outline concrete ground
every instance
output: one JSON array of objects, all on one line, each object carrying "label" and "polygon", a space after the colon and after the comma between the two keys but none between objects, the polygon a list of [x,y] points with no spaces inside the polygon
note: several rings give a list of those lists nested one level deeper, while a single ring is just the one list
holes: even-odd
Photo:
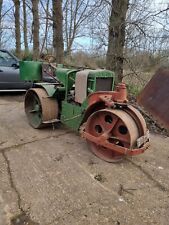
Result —
[{"label": "concrete ground", "polygon": [[0,225],[57,225],[109,225],[169,225],[169,219],[169,138],[156,135],[151,135],[151,147],[145,154],[132,158],[126,159],[122,163],[114,164],[107,163],[97,158],[89,151],[85,141],[76,134],[65,128],[54,129],[50,128],[42,130],[35,130],[28,125],[24,112],[23,103],[23,96],[17,95],[9,96],[0,94],[0,99]]}]

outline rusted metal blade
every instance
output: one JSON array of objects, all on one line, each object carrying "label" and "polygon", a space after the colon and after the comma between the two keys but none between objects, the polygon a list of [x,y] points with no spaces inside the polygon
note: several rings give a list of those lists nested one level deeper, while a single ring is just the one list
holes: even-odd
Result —
[{"label": "rusted metal blade", "polygon": [[167,129],[169,129],[169,81],[169,69],[159,69],[155,74],[150,81],[139,95],[137,100],[139,104],[143,106],[154,118],[155,119]]}]

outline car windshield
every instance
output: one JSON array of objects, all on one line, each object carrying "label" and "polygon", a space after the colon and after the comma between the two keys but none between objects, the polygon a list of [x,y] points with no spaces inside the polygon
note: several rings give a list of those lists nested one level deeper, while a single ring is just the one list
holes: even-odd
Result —
[{"label": "car windshield", "polygon": [[13,55],[11,55],[7,52],[0,50],[0,66],[9,67],[14,66],[12,65],[17,64],[17,60],[13,57],[11,56]]}]

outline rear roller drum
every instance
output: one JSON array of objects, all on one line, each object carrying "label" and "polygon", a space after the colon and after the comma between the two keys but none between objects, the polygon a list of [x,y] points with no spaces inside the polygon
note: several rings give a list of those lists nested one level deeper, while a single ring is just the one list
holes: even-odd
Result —
[{"label": "rear roller drum", "polygon": [[45,90],[41,88],[31,88],[33,89],[28,90],[25,97],[25,112],[27,116],[28,120],[30,124],[33,128],[40,128],[47,124],[51,124],[50,123],[51,120],[51,123],[58,118],[59,109],[58,107],[58,103],[56,99],[53,99],[49,98]]},{"label": "rear roller drum", "polygon": [[[85,130],[85,132],[95,137],[106,137],[106,142],[112,143],[114,145],[124,147],[129,149],[133,149],[136,145],[136,140],[142,135],[142,130],[139,130],[139,125],[138,127],[134,117],[133,119],[133,117],[129,113],[124,111],[120,109],[111,110],[107,109],[103,109],[105,110],[100,110],[92,114],[88,119],[86,123]],[[86,140],[88,142],[92,152],[97,156],[102,159],[108,162],[118,162],[122,160],[125,156],[125,154],[122,154],[116,151],[113,151],[113,149],[109,149],[95,143],[90,140]]]}]

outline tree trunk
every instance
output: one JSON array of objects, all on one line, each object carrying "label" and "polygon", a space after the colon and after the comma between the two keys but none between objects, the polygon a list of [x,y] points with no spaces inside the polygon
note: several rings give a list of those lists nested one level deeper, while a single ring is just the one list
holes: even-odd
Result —
[{"label": "tree trunk", "polygon": [[39,0],[32,0],[32,6],[33,22],[32,26],[33,34],[33,60],[38,60],[39,58],[39,14],[38,10]]},{"label": "tree trunk", "polygon": [[[43,52],[45,47],[45,42],[46,44],[46,49],[47,51],[47,47],[48,43],[47,44],[48,40],[48,35],[49,21],[49,5],[50,7],[49,3],[50,5],[50,0],[46,0],[47,2],[46,1],[46,6],[45,12],[46,10],[46,18],[45,29],[44,36],[41,49],[40,52],[40,56]],[[42,8],[45,8],[44,6],[45,5],[41,5],[44,7]],[[42,2],[41,0],[41,4],[43,4]]]},{"label": "tree trunk", "polygon": [[19,58],[21,55],[21,38],[20,23],[20,0],[13,0],[15,8],[14,16],[15,20],[15,31],[16,47],[16,54]]},{"label": "tree trunk", "polygon": [[63,38],[63,22],[62,5],[62,0],[52,0],[53,4],[53,43],[54,51],[57,63],[63,63],[63,53],[64,49]]},{"label": "tree trunk", "polygon": [[118,82],[121,82],[123,77],[123,71],[124,55],[125,35],[125,28],[126,16],[128,8],[129,0],[112,0],[112,7],[109,25],[109,33],[108,48],[106,61],[106,65],[107,69],[114,71],[116,73]]},{"label": "tree trunk", "polygon": [[24,40],[25,53],[27,53],[29,51],[28,47],[27,32],[27,19],[26,4],[26,0],[23,0],[23,26]]},{"label": "tree trunk", "polygon": [[3,0],[0,0],[0,48],[2,48],[2,8]]}]

